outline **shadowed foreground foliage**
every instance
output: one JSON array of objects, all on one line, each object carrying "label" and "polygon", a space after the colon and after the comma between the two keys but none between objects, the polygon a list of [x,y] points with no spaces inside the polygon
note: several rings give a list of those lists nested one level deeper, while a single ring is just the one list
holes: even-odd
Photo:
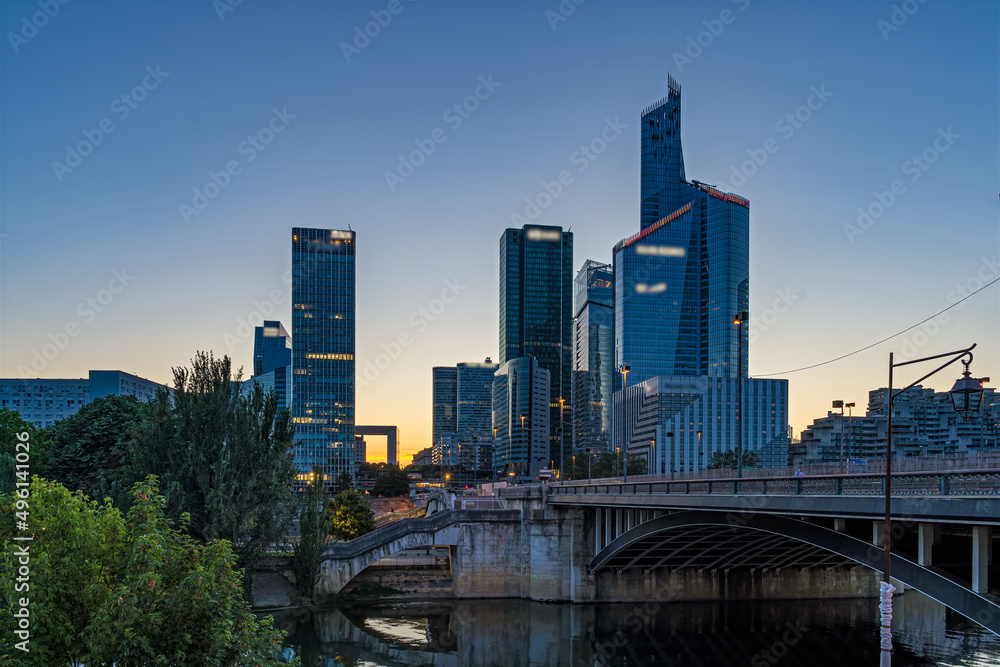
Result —
[{"label": "shadowed foreground foliage", "polygon": [[[109,502],[99,504],[58,484],[34,477],[28,503],[29,523],[35,539],[30,544],[30,590],[15,592],[15,575],[18,565],[12,549],[4,549],[0,562],[0,588],[4,602],[0,617],[0,663],[51,666],[73,665],[129,667],[147,665],[201,665],[278,667],[282,633],[273,628],[270,618],[258,622],[242,597],[241,576],[229,543],[219,539],[203,545],[169,524],[154,476],[133,486],[133,505],[125,516]],[[30,598],[30,654],[12,648],[20,639],[14,636],[13,602],[22,597]],[[5,497],[0,518],[4,542],[11,545],[15,527],[15,498]]]}]

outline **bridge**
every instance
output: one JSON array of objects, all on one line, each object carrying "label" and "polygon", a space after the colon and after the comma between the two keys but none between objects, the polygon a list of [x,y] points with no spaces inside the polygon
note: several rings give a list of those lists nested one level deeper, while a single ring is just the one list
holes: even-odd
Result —
[{"label": "bridge", "polygon": [[[671,480],[652,476],[636,481],[605,480],[513,487],[500,492],[507,510],[449,510],[424,519],[404,519],[347,544],[334,546],[325,553],[320,587],[335,593],[366,566],[400,549],[432,545],[451,545],[457,597],[525,597],[538,600],[589,601],[876,597],[882,565],[882,474],[780,478],[704,479]],[[1000,635],[1000,598],[990,592],[989,581],[998,581],[992,562],[995,526],[1000,525],[1000,470],[893,474],[892,574],[898,588],[912,587]]]}]

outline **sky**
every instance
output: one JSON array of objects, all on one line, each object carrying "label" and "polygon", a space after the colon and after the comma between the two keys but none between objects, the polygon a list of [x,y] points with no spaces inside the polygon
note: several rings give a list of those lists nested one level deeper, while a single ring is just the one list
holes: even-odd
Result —
[{"label": "sky", "polygon": [[[598,2],[274,1],[102,2],[0,2],[0,377],[86,377],[88,369],[120,369],[164,384],[201,349],[229,355],[248,377],[252,368],[252,327],[266,317],[290,325],[291,227],[351,228],[357,232],[357,369],[357,424],[398,424],[403,460],[431,442],[431,367],[498,358],[498,246],[503,230],[529,221],[572,229],[576,268],[589,259],[610,262],[613,244],[639,230],[639,119],[642,109],[665,96],[668,71],[683,86],[682,133],[687,176],[751,199],[750,375],[788,378],[791,425],[797,434],[839,399],[867,406],[867,391],[886,385],[889,357],[912,359],[977,345],[972,373],[1000,380],[1000,284],[994,284],[938,317],[893,337],[1000,277],[1000,229],[998,225],[1000,6],[994,2]],[[947,391],[962,370],[956,363],[924,384]],[[897,368],[896,378],[912,382],[934,365]],[[834,363],[791,373],[884,340],[889,340]],[[565,169],[573,180],[559,189],[552,184]]]}]

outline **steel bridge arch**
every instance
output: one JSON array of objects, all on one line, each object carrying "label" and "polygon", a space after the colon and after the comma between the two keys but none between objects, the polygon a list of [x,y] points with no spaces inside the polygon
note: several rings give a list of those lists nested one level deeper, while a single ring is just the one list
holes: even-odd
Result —
[{"label": "steel bridge arch", "polygon": [[[651,519],[621,534],[601,550],[590,563],[591,572],[613,566],[613,559],[628,548],[664,532],[662,546],[677,541],[677,536],[668,534],[678,529],[702,526],[717,527],[735,531],[756,531],[810,545],[881,573],[883,560],[881,548],[854,537],[806,522],[775,515],[757,514],[734,521],[732,513],[697,510],[676,512]],[[969,589],[959,581],[947,575],[924,567],[897,554],[891,554],[892,577],[948,607],[1000,636],[1000,604]],[[646,549],[644,555],[652,550]]]}]

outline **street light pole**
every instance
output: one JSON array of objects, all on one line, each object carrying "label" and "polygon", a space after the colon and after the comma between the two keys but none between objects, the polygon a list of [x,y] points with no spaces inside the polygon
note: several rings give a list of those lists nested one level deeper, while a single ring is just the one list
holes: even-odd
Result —
[{"label": "street light pole", "polygon": [[[983,394],[982,384],[990,378],[972,378],[968,369],[973,357],[971,352],[977,345],[973,345],[965,349],[907,361],[895,363],[893,352],[889,354],[889,372],[887,394],[887,427],[884,484],[883,577],[880,594],[881,628],[881,667],[889,667],[891,663],[891,640],[892,594],[895,590],[891,585],[891,509],[892,433],[893,404],[896,397],[960,359],[965,367],[963,377],[957,381],[950,393],[955,410],[966,419],[970,413],[977,410]],[[937,359],[951,357],[948,361],[898,391],[893,391],[893,368]]]},{"label": "street light pole", "polygon": [[737,325],[738,343],[738,362],[737,366],[738,374],[738,402],[737,425],[737,454],[736,458],[737,468],[737,477],[742,478],[743,459],[742,436],[743,432],[742,425],[743,391],[742,352],[742,324],[748,320],[748,313],[745,311],[737,313],[734,317],[733,324]]},{"label": "street light pole", "polygon": [[[852,420],[852,408],[856,406],[854,402],[844,404],[848,411],[849,421],[848,436],[847,459],[845,459],[845,469],[849,472],[849,467],[846,463],[849,460],[853,453],[853,443]],[[843,452],[842,457],[843,459]]]},{"label": "street light pole", "polygon": [[561,397],[559,398],[560,414],[560,427],[559,425],[560,443],[559,452],[561,457],[560,468],[565,458],[565,443],[564,424],[563,411],[565,398]]},{"label": "street light pole", "polygon": [[843,429],[843,418],[844,400],[835,400],[831,403],[833,408],[840,408],[841,412],[840,431],[840,471],[842,475],[844,471],[844,452]]},{"label": "street light pole", "polygon": [[628,453],[627,449],[626,412],[626,399],[627,375],[630,370],[629,365],[622,364],[619,369],[622,374],[623,379],[622,390],[622,411],[621,415],[622,427],[622,449],[624,453],[623,478],[623,482],[627,482],[627,461]]}]

